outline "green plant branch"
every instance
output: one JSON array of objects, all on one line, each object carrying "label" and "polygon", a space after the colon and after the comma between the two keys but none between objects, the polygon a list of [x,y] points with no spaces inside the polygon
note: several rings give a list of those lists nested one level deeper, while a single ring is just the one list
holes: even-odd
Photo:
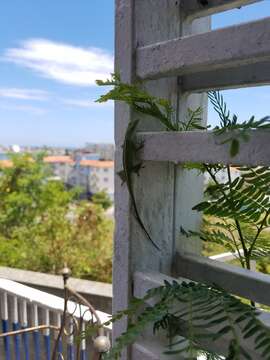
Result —
[{"label": "green plant branch", "polygon": [[239,248],[234,235],[233,231],[231,230],[229,225],[226,219],[224,219],[224,221],[227,225],[227,229],[231,235],[232,239],[238,255],[238,258],[240,262],[242,267],[244,267],[244,261]]},{"label": "green plant branch", "polygon": [[[246,257],[247,251],[246,245],[242,234],[242,233],[240,224],[238,220],[234,218],[234,221],[236,226],[237,232],[238,230],[239,237],[242,247],[244,254]],[[207,171],[210,176],[215,183],[218,187],[219,191],[221,192],[224,197],[224,198],[228,199],[227,194],[221,189],[219,185],[220,185],[216,178],[216,177],[213,173],[212,175],[211,169],[209,169],[208,165],[205,165]],[[242,261],[241,264],[242,266]]]},{"label": "green plant branch", "polygon": [[[236,218],[234,219],[239,236],[240,241],[243,249],[245,259],[247,268],[250,269],[250,263],[248,259],[248,253],[244,238],[242,232],[241,226],[239,221]],[[233,203],[233,199],[232,182],[230,168],[230,167],[228,164],[226,167],[227,171],[229,184],[230,188],[230,191],[232,199],[232,203]],[[225,192],[224,191],[224,196],[226,196]]]}]

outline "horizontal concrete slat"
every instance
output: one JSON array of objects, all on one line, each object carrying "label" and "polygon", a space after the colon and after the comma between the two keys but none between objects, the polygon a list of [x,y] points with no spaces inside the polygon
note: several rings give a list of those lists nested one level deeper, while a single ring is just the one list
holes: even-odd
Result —
[{"label": "horizontal concrete slat", "polygon": [[247,5],[258,2],[263,0],[208,0],[208,4],[203,5],[200,1],[196,0],[182,0],[181,5],[187,15],[188,16],[193,18],[211,15],[215,13],[223,11],[241,7]]},{"label": "horizontal concrete slat", "polygon": [[245,142],[240,139],[240,151],[234,158],[230,156],[230,144],[221,144],[225,137],[214,135],[211,131],[175,132],[158,132],[138,133],[137,137],[139,142],[143,141],[144,145],[140,155],[142,160],[151,161],[166,161],[178,163],[194,162],[201,163],[209,163],[214,164],[219,163],[235,165],[245,165],[254,166],[259,165],[270,166],[270,131],[255,130],[249,132],[249,141]]},{"label": "horizontal concrete slat", "polygon": [[223,68],[238,67],[249,64],[253,64],[265,61],[270,60],[270,17],[261,20],[247,23],[196,35],[189,36],[138,48],[136,54],[136,58],[137,62],[136,71],[137,76],[142,79],[154,79],[169,76],[190,74],[209,70],[211,67],[211,71]]},{"label": "horizontal concrete slat", "polygon": [[165,275],[161,273],[151,272],[145,272],[143,273],[139,271],[135,272],[133,277],[134,279],[134,285],[133,294],[136,298],[140,298],[144,297],[147,291],[153,288],[158,287],[164,284],[164,281],[172,282],[175,279],[169,276]]},{"label": "horizontal concrete slat", "polygon": [[270,84],[270,60],[265,62],[257,63],[253,64],[245,65],[239,68],[238,67],[234,68],[222,69],[186,75],[179,79],[182,91],[189,92],[199,92],[213,90],[229,89],[246,87],[255,86],[262,86]]},{"label": "horizontal concrete slat", "polygon": [[211,285],[215,284],[227,291],[265,305],[270,305],[269,293],[270,285],[270,276],[257,272],[250,271],[239,267],[227,264],[204,257],[191,254],[176,254],[175,257],[173,266],[175,275],[187,278],[191,280],[200,282]]}]

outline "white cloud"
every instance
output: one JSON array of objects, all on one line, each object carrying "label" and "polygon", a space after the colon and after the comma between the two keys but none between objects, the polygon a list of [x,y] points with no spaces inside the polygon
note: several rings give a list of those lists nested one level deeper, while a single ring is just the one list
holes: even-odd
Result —
[{"label": "white cloud", "polygon": [[4,104],[0,103],[0,109],[11,111],[25,112],[40,116],[40,115],[44,115],[48,111],[45,109],[29,105],[16,105]]},{"label": "white cloud", "polygon": [[14,88],[0,88],[0,97],[7,98],[23,100],[32,100],[43,101],[48,100],[48,96],[49,94],[45,91],[40,90],[36,89],[15,88]]},{"label": "white cloud", "polygon": [[89,86],[94,85],[96,79],[106,79],[113,70],[113,56],[108,52],[98,48],[89,48],[77,47],[67,44],[55,42],[44,39],[30,39],[21,43],[20,47],[7,49],[4,54],[3,60],[31,69],[35,71],[44,77],[53,79],[64,83],[82,86]]},{"label": "white cloud", "polygon": [[94,108],[92,107],[98,108],[111,107],[113,106],[113,102],[111,101],[104,103],[98,103],[92,100],[82,99],[62,99],[62,103],[69,105],[73,107]]}]

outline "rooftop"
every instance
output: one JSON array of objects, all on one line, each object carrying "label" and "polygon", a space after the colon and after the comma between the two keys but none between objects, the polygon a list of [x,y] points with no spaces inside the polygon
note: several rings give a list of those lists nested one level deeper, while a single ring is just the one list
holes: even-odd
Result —
[{"label": "rooftop", "polygon": [[[80,165],[85,167],[106,168],[113,168],[114,166],[114,161],[91,160],[80,160]],[[44,158],[44,162],[51,164],[55,164],[59,163],[66,164],[71,164],[71,165],[75,164],[75,162],[71,156],[67,156],[63,155],[64,156],[48,156]],[[12,167],[12,161],[10,160],[0,160],[0,168],[7,168]]]},{"label": "rooftop", "polygon": [[81,160],[80,163],[81,166],[86,166],[84,167],[90,166],[88,167],[105,168],[112,168],[114,166],[114,162],[113,161],[109,161],[91,160]]},{"label": "rooftop", "polygon": [[56,156],[48,156],[44,158],[44,162],[49,163],[68,163],[73,164],[74,162],[74,161],[70,156],[64,155]]}]

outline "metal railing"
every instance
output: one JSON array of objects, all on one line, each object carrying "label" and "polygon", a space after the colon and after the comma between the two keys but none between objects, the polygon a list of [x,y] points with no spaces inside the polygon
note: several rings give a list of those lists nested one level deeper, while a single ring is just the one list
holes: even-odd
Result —
[{"label": "metal railing", "polygon": [[0,358],[7,360],[13,359],[18,360],[22,359],[29,360],[62,360],[64,359],[69,360],[100,359],[100,353],[108,350],[110,345],[110,327],[104,328],[100,327],[95,330],[94,335],[88,336],[85,330],[92,325],[99,325],[109,319],[109,315],[94,309],[94,307],[79,294],[70,288],[67,283],[68,273],[64,273],[64,298],[49,294],[7,279],[0,279],[0,303],[2,323],[2,332],[0,335]]}]

